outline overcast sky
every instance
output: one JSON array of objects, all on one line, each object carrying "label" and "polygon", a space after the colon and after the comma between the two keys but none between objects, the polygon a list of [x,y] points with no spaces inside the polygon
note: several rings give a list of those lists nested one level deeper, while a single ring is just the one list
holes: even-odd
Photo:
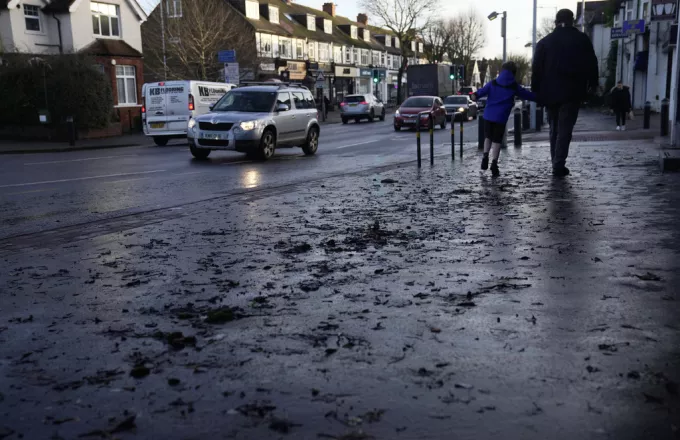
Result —
[{"label": "overcast sky", "polygon": [[[483,18],[494,11],[501,12],[506,9],[508,15],[508,52],[530,55],[530,49],[524,48],[525,44],[531,41],[532,17],[533,0],[441,0],[443,12],[441,16],[452,15],[474,8]],[[492,58],[502,54],[502,44],[500,19],[490,22],[485,19],[487,43],[485,49],[478,56]],[[575,14],[577,0],[538,0],[538,22],[540,23],[542,17],[553,17],[560,8],[570,8]],[[358,7],[358,0],[333,0],[337,7],[337,14],[354,19],[360,11]],[[324,3],[331,0],[293,0],[297,3],[320,9]],[[147,10],[157,4],[159,0],[139,0]],[[369,16],[369,23],[378,24],[374,19],[373,22]]]}]

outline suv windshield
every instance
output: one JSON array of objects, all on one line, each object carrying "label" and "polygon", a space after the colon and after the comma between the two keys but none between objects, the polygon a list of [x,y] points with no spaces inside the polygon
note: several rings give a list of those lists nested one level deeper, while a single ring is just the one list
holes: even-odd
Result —
[{"label": "suv windshield", "polygon": [[213,111],[224,112],[249,112],[262,113],[271,112],[277,95],[276,91],[265,91],[233,90],[229,92],[214,106]]},{"label": "suv windshield", "polygon": [[350,103],[358,103],[362,102],[367,101],[364,96],[360,95],[357,95],[353,96],[348,96],[345,98],[345,102]]},{"label": "suv windshield", "polygon": [[407,99],[407,100],[403,102],[402,107],[411,108],[428,108],[433,106],[433,98],[425,97],[412,97]]},{"label": "suv windshield", "polygon": [[447,104],[468,104],[468,98],[464,96],[451,96],[446,98],[445,97],[444,103]]}]

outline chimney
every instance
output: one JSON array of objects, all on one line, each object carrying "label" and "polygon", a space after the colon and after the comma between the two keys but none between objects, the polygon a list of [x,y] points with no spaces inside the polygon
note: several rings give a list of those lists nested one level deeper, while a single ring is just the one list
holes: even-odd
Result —
[{"label": "chimney", "polygon": [[361,13],[357,15],[357,22],[358,22],[364,25],[368,25],[368,17],[366,14],[362,13]]},{"label": "chimney", "polygon": [[323,11],[328,14],[335,18],[336,14],[336,6],[334,3],[330,2],[331,3],[324,3],[323,6]]}]

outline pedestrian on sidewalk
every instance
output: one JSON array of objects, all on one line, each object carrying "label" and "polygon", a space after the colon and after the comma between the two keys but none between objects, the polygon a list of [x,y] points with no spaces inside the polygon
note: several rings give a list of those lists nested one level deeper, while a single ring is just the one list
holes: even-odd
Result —
[{"label": "pedestrian on sidewalk", "polygon": [[517,67],[515,63],[511,61],[503,64],[499,76],[494,80],[486,84],[483,88],[472,94],[472,99],[476,100],[483,97],[488,97],[484,113],[484,130],[485,136],[484,153],[481,166],[482,171],[488,169],[490,151],[492,156],[491,170],[493,177],[500,174],[498,163],[501,146],[510,114],[515,104],[515,96],[519,96],[523,100],[537,101],[535,95],[518,84],[515,78]]},{"label": "pedestrian on sidewalk", "polygon": [[568,9],[563,9],[557,12],[555,23],[556,29],[536,45],[532,69],[532,91],[537,94],[538,100],[547,106],[550,129],[550,139],[553,174],[557,176],[567,176],[570,172],[565,165],[567,159],[574,126],[578,117],[580,103],[584,101],[589,92],[597,89],[599,78],[598,62],[590,39],[583,33],[574,27],[574,13]]},{"label": "pedestrian on sidewalk", "polygon": [[614,88],[611,93],[611,107],[616,116],[616,123],[617,125],[616,130],[626,130],[626,121],[628,114],[632,109],[631,98],[629,87],[623,85],[623,81],[618,81],[617,85]]}]

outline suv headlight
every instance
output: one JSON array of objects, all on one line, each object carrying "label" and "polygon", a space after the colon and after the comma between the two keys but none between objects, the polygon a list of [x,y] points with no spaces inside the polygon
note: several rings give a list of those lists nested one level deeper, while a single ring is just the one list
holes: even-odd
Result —
[{"label": "suv headlight", "polygon": [[458,112],[462,112],[461,113],[465,111],[465,108],[464,107],[460,107],[459,109],[458,107]]},{"label": "suv headlight", "polygon": [[189,130],[193,129],[196,125],[196,120],[192,118],[191,118],[188,123],[188,128]]},{"label": "suv headlight", "polygon": [[395,115],[398,115],[396,116],[400,115],[400,112],[398,108],[395,113]]},{"label": "suv headlight", "polygon": [[247,131],[249,131],[255,129],[257,125],[257,121],[244,121],[246,122],[241,122],[239,126],[242,130]]}]

